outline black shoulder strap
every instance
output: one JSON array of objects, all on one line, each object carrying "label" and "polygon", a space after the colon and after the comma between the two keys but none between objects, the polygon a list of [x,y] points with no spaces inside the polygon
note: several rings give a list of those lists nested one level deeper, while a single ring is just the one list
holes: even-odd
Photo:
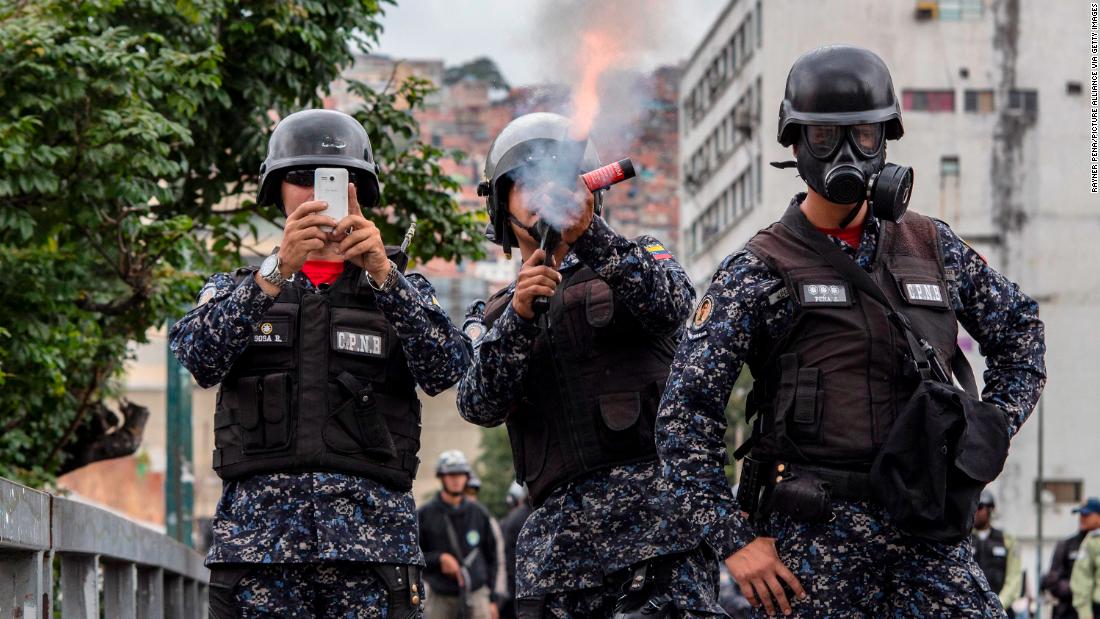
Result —
[{"label": "black shoulder strap", "polygon": [[463,551],[456,532],[450,518],[449,514],[445,512],[443,515],[443,519],[449,543],[457,559],[463,564],[466,557]]},{"label": "black shoulder strap", "polygon": [[[946,370],[941,367],[930,344],[914,330],[908,318],[895,307],[868,273],[861,268],[812,225],[801,211],[799,202],[792,202],[780,221],[786,227],[797,237],[833,266],[842,276],[886,308],[890,319],[905,335],[918,371],[925,380],[932,377],[949,384],[951,380]],[[960,385],[973,397],[979,397],[972,371],[961,350],[957,349],[951,360],[952,370]]]}]

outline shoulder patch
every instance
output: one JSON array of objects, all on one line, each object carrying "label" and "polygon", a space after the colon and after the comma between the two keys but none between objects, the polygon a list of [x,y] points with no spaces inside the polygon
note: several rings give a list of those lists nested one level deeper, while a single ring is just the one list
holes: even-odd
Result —
[{"label": "shoulder patch", "polygon": [[216,285],[213,283],[209,283],[203,287],[203,288],[200,292],[198,299],[197,306],[202,306],[209,302],[216,295],[217,289]]},{"label": "shoulder patch", "polygon": [[698,330],[705,326],[713,312],[714,306],[714,299],[710,294],[706,294],[700,302],[694,314],[692,321],[692,328]]},{"label": "shoulder patch", "polygon": [[655,260],[666,260],[672,258],[671,254],[660,242],[651,242],[653,243],[648,243],[644,246],[647,252],[648,251]]},{"label": "shoulder patch", "polygon": [[967,248],[974,252],[983,263],[988,265],[988,261],[983,254],[979,252],[971,245],[964,239],[960,235],[959,239]]},{"label": "shoulder patch", "polygon": [[485,329],[480,317],[470,317],[465,320],[462,329],[463,333],[469,338],[472,343],[476,345],[484,334]]}]

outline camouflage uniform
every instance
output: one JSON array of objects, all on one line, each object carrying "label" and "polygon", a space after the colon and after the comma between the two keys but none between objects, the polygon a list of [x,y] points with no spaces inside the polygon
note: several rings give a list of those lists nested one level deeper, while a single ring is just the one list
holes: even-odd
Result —
[{"label": "camouflage uniform", "polygon": [[[954,616],[1002,616],[1001,606],[972,557],[969,540],[952,545],[925,542],[900,534],[878,506],[866,502],[834,501],[834,520],[826,524],[799,524],[775,513],[760,531],[739,513],[722,469],[726,456],[723,437],[726,427],[724,409],[733,384],[756,341],[766,335],[774,341],[791,326],[795,302],[785,294],[783,280],[752,253],[744,249],[726,258],[715,274],[707,294],[714,301],[710,318],[691,325],[679,347],[655,428],[663,475],[671,481],[673,498],[692,525],[722,557],[728,557],[758,536],[775,536],[779,555],[807,589],[809,600],[794,608],[800,616],[867,614],[871,616],[908,616],[925,613]],[[1004,409],[1008,434],[1015,434],[1031,412],[1045,383],[1043,324],[1039,321],[1037,304],[991,267],[944,223],[936,222],[944,258],[951,305],[962,325],[979,344],[987,362],[983,399]],[[858,250],[835,238],[831,239],[866,271],[872,265],[880,227],[877,219],[868,216]],[[794,197],[800,203],[805,193]]]},{"label": "camouflage uniform", "polygon": [[[424,566],[418,542],[415,506],[411,492],[394,491],[371,479],[348,474],[320,473],[259,474],[245,479],[225,482],[213,523],[213,543],[206,560],[209,566],[240,564],[280,564],[280,569],[253,570],[238,586],[238,599],[243,603],[284,609],[299,608],[301,600],[315,599],[333,609],[344,600],[348,604],[342,611],[322,612],[320,616],[385,616],[384,591],[368,570],[359,570],[353,595],[311,597],[310,583],[324,584],[316,578],[334,573],[313,564],[333,562],[384,563]],[[275,300],[263,292],[249,272],[239,284],[233,274],[223,273],[212,276],[201,291],[198,305],[171,328],[170,349],[204,388],[220,383],[251,339],[256,324]],[[457,381],[468,362],[467,343],[434,299],[432,286],[420,275],[398,276],[392,290],[375,294],[378,306],[400,336],[407,363],[419,386],[431,396],[444,390]],[[310,293],[317,290],[308,279],[299,273],[292,284]],[[352,563],[340,566],[342,578],[354,571]]]},{"label": "camouflage uniform", "polygon": [[[607,576],[651,558],[694,549],[699,541],[686,538],[662,502],[669,485],[659,476],[655,461],[650,461],[601,470],[557,488],[527,520],[517,543],[517,598],[547,597],[547,612],[556,617],[609,616],[620,593],[607,587]],[[583,264],[593,269],[650,333],[663,334],[678,329],[689,312],[695,295],[686,273],[654,237],[644,236],[632,241],[618,234],[597,215],[586,232],[575,242],[559,269],[565,273]],[[491,328],[475,342],[474,361],[459,385],[459,411],[466,420],[484,427],[503,423],[512,405],[521,398],[528,359],[540,326],[519,316],[510,303]],[[722,614],[716,603],[717,571],[696,551],[679,560],[672,596],[679,608]],[[484,304],[474,303],[470,312],[481,313]],[[514,282],[506,292],[511,296]]]}]

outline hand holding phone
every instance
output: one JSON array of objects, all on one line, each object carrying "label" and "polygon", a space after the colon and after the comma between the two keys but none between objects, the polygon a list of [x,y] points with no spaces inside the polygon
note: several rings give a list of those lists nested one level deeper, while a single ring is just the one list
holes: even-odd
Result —
[{"label": "hand holding phone", "polygon": [[[339,222],[348,215],[348,188],[349,182],[348,171],[344,168],[317,168],[315,172],[314,185],[314,199],[326,202],[328,207],[321,213]],[[333,228],[329,226],[321,226],[325,231],[332,232]]]}]

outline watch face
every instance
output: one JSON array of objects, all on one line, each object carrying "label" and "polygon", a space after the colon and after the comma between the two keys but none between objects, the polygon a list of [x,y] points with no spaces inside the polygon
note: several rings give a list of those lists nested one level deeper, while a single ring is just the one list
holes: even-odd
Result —
[{"label": "watch face", "polygon": [[267,257],[261,264],[259,270],[261,277],[268,277],[272,275],[277,271],[278,265],[278,256],[274,254]]}]

